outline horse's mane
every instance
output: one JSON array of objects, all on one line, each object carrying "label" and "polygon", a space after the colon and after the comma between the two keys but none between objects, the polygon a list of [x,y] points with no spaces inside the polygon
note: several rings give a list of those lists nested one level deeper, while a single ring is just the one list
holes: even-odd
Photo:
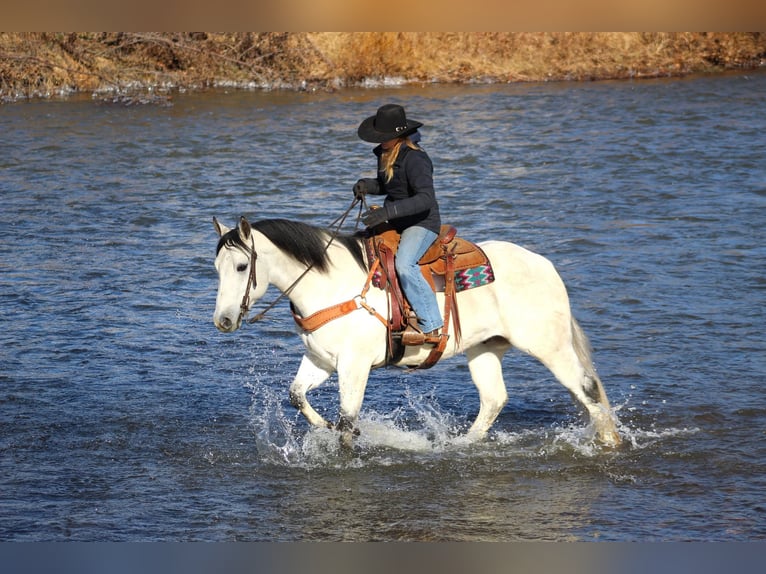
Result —
[{"label": "horse's mane", "polygon": [[[320,271],[327,271],[329,260],[326,248],[331,236],[330,231],[300,222],[282,219],[264,219],[251,224],[251,227],[266,236],[275,246],[306,266],[311,266]],[[340,244],[348,250],[361,268],[365,270],[365,264],[360,237],[356,235],[339,234],[334,238],[333,243]],[[224,246],[235,246],[247,249],[250,248],[242,242],[236,227],[223,235],[219,241],[216,253]]]}]

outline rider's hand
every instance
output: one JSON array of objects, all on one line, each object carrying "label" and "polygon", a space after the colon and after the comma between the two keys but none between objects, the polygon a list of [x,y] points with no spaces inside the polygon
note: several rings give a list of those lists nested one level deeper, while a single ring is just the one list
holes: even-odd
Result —
[{"label": "rider's hand", "polygon": [[364,224],[368,227],[373,227],[388,220],[388,214],[386,208],[374,208],[376,209],[371,209],[362,213],[361,218]]},{"label": "rider's hand", "polygon": [[357,199],[364,199],[365,194],[380,195],[382,192],[377,178],[363,178],[358,180],[356,184],[353,187],[354,197]]},{"label": "rider's hand", "polygon": [[353,192],[355,199],[363,200],[368,191],[367,186],[365,179],[360,179],[353,185]]}]

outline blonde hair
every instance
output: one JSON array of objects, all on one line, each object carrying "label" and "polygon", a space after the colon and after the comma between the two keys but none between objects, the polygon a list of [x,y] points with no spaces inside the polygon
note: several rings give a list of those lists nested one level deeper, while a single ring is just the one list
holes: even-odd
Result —
[{"label": "blonde hair", "polygon": [[417,150],[421,149],[408,137],[403,138],[399,138],[396,144],[390,149],[382,152],[380,158],[380,171],[385,174],[385,182],[389,183],[393,176],[393,168],[400,151],[401,146],[405,144],[411,149]]}]

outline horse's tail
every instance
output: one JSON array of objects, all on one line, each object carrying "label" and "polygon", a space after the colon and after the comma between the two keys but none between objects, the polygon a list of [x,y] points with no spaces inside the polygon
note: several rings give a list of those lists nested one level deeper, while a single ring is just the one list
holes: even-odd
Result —
[{"label": "horse's tail", "polygon": [[602,383],[596,371],[592,358],[592,349],[588,338],[575,318],[571,318],[571,326],[573,346],[578,357],[585,371],[587,379],[591,381],[594,388],[589,389],[592,394],[591,398],[598,401],[603,406],[608,409],[610,408],[607,396]]}]

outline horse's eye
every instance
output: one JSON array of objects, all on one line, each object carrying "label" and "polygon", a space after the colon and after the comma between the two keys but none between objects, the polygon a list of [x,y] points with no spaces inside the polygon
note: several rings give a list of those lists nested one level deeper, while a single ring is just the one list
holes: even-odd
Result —
[{"label": "horse's eye", "polygon": [[248,266],[247,264],[239,264],[236,269],[238,273],[239,272],[245,272]]}]

